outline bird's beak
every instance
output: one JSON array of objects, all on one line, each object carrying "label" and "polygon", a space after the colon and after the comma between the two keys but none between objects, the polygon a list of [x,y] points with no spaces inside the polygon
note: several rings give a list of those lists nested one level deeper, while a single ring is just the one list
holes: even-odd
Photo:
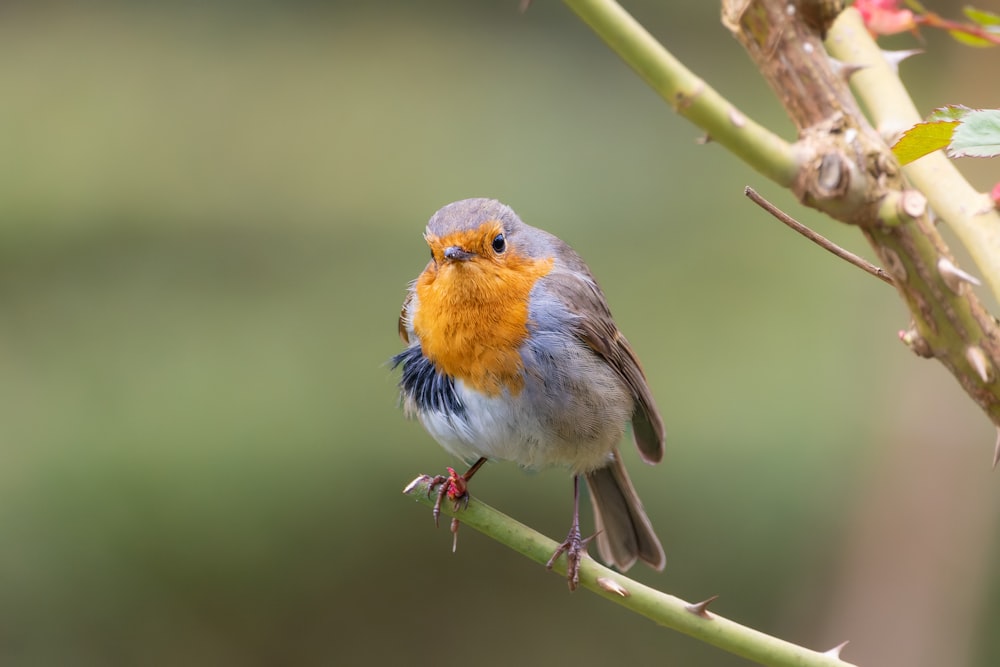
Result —
[{"label": "bird's beak", "polygon": [[456,261],[466,261],[472,259],[475,255],[475,253],[469,252],[458,246],[449,246],[444,249],[443,256],[444,254],[445,259]]}]

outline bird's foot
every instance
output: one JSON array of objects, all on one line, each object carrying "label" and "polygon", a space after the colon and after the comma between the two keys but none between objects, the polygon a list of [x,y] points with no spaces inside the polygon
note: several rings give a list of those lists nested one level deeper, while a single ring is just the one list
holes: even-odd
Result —
[{"label": "bird's foot", "polygon": [[558,547],[546,564],[546,569],[551,569],[559,556],[565,553],[567,562],[567,580],[568,586],[571,591],[575,590],[579,583],[579,564],[583,557],[588,555],[587,548],[594,535],[585,538],[581,537],[578,521],[574,521],[565,541]]},{"label": "bird's foot", "polygon": [[462,506],[468,506],[469,496],[467,489],[467,479],[462,475],[457,474],[453,468],[447,467],[448,475],[424,476],[424,481],[428,481],[428,498],[436,491],[436,499],[432,511],[435,525],[439,527],[439,522],[442,503],[446,497],[454,503],[454,510],[457,511]]},{"label": "bird's foot", "polygon": [[[457,512],[461,508],[467,507],[470,499],[467,489],[469,481],[476,472],[487,462],[487,458],[479,458],[464,474],[460,475],[451,467],[447,467],[448,475],[438,475],[434,476],[420,475],[404,489],[404,493],[409,493],[422,483],[428,483],[427,491],[428,499],[436,491],[437,496],[432,511],[435,525],[439,527],[439,522],[442,503],[446,497],[454,503],[453,511]],[[453,535],[453,553],[457,547],[457,537],[460,524],[458,519],[453,517],[450,528]]]}]

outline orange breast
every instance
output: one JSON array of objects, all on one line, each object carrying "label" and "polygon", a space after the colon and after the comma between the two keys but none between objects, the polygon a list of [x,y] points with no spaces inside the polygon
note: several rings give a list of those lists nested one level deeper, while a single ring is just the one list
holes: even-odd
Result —
[{"label": "orange breast", "polygon": [[419,278],[416,285],[419,307],[413,318],[413,329],[419,337],[424,354],[443,372],[463,381],[487,395],[497,395],[506,389],[515,394],[523,388],[522,364],[518,349],[527,336],[529,294],[536,281],[551,271],[553,259],[538,260],[510,255],[501,263],[478,257],[467,261],[431,263]]}]

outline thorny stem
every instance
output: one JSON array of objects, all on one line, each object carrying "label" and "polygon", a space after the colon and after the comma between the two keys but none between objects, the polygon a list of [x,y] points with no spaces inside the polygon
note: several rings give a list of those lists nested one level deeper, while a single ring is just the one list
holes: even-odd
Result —
[{"label": "thorny stem", "polygon": [[[947,368],[996,426],[1000,426],[1000,382],[996,381],[1000,361],[1000,332],[995,319],[987,312],[970,286],[969,274],[958,269],[948,247],[935,228],[931,212],[935,198],[950,199],[941,178],[920,183],[917,191],[908,183],[882,135],[871,127],[848,89],[847,78],[863,78],[867,71],[853,69],[858,64],[873,65],[870,60],[848,60],[846,64],[831,60],[815,31],[788,12],[786,0],[723,0],[723,21],[741,42],[798,127],[803,151],[815,155],[803,167],[793,189],[802,202],[860,230],[892,277],[897,292],[909,310],[915,327],[904,339],[917,354],[934,358]],[[827,44],[850,41],[856,48],[873,43],[854,8],[843,11],[831,29]],[[985,236],[998,237],[994,230],[976,229]],[[967,218],[975,216],[974,211],[957,211]],[[902,90],[894,71],[885,80],[893,79]],[[857,27],[838,33],[844,24]]]},{"label": "thorny stem", "polygon": [[[811,650],[742,625],[707,610],[707,604],[690,603],[634,581],[615,571],[605,567],[585,556],[579,565],[580,587],[642,615],[657,623],[763,665],[774,667],[851,667],[839,657],[839,646],[826,653]],[[559,546],[556,542],[476,499],[460,512],[462,523],[496,540],[543,566]],[[427,476],[420,476],[404,489],[405,494],[429,507],[434,502],[428,495]],[[566,578],[566,558],[559,558],[551,569]],[[446,502],[441,511],[450,516],[456,516],[456,509]]]},{"label": "thorny stem", "polygon": [[[974,260],[995,297],[1000,301],[1000,216],[987,195],[975,191],[943,152],[937,151],[903,167],[904,174],[927,198],[930,207],[957,235]],[[870,36],[858,12],[850,7],[842,13],[829,32],[826,44],[833,56],[846,63],[864,67],[851,77],[852,87],[871,115],[878,131],[887,142],[893,142],[900,132],[923,120],[894,67],[883,57],[883,53]]]}]

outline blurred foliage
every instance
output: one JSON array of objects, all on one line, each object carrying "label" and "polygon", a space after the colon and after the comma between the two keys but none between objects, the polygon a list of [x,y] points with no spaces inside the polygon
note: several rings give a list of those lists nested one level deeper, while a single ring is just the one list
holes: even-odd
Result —
[{"label": "blurred foliage", "polygon": [[[669,426],[668,458],[655,469],[626,454],[635,482],[668,550],[667,572],[633,571],[645,582],[694,600],[721,592],[720,613],[806,645],[835,645],[811,611],[829,591],[830,550],[847,522],[896,368],[914,363],[892,335],[905,316],[890,290],[789,234],[742,198],[747,182],[799,213],[793,204],[677,118],[558,3],[538,3],[523,17],[512,2],[484,4],[132,3],[9,3],[0,9],[0,126],[5,141],[0,176],[0,659],[4,665],[506,664],[645,663],[736,665],[742,662],[646,623],[585,594],[567,595],[564,582],[467,530],[452,556],[448,530],[434,530],[428,513],[398,494],[412,476],[454,463],[397,409],[395,379],[384,362],[400,347],[395,322],[405,286],[425,263],[422,226],[437,206],[467,196],[494,195],[578,248],[603,284],[619,322],[640,354]],[[787,133],[789,127],[708,3],[644,3],[633,8],[657,35],[750,113]],[[565,534],[571,487],[565,471],[524,472],[496,464],[478,476],[472,493],[555,537]],[[859,235],[802,212],[804,221],[861,251]]]}]

